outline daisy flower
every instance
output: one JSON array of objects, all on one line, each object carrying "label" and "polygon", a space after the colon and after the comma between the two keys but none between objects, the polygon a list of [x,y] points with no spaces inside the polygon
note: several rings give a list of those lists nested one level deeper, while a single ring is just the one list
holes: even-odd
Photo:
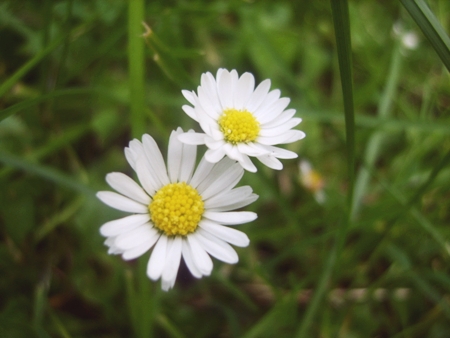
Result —
[{"label": "daisy flower", "polygon": [[209,148],[205,154],[206,160],[212,163],[216,163],[226,155],[231,159],[238,161],[244,169],[253,172],[258,171],[248,156],[255,157],[270,168],[280,170],[283,166],[278,158],[284,159],[297,158],[297,153],[273,146],[273,145],[292,143],[305,137],[305,133],[299,130],[291,130],[301,122],[301,118],[294,118],[295,109],[286,109],[290,101],[290,98],[280,98],[280,91],[277,89],[269,91],[271,83],[269,79],[264,80],[255,88],[255,80],[253,74],[245,73],[239,77],[236,70],[229,71],[224,69],[218,69],[216,80],[210,72],[201,75],[201,84],[198,88],[197,93],[183,90],[182,93],[192,106],[186,105],[182,107],[186,114],[199,123],[204,133],[187,133],[180,135],[179,139],[184,143],[193,145],[204,144]]},{"label": "daisy flower", "polygon": [[107,238],[105,244],[109,247],[108,254],[121,254],[124,260],[131,260],[142,255],[154,246],[147,267],[147,274],[150,279],[157,280],[161,278],[163,290],[167,291],[174,286],[181,258],[182,257],[193,276],[197,278],[210,275],[213,265],[210,255],[224,262],[233,264],[238,262],[238,255],[230,244],[241,247],[249,245],[249,240],[245,233],[227,226],[249,222],[258,218],[254,212],[230,211],[253,203],[258,198],[249,186],[234,188],[243,175],[244,170],[238,163],[226,158],[215,164],[202,159],[194,173],[196,158],[197,146],[182,144],[177,137],[184,132],[179,128],[171,134],[168,148],[167,169],[160,151],[154,139],[148,135],[144,135],[141,142],[134,138],[125,149],[126,159],[137,174],[140,185],[124,174],[116,172],[111,173],[106,176],[107,183],[118,192],[101,191],[96,194],[102,202],[113,208],[133,214],[105,223],[100,229],[100,233]]},{"label": "daisy flower", "polygon": [[323,204],[325,201],[325,195],[324,191],[325,183],[323,176],[319,172],[314,169],[309,161],[305,160],[301,160],[299,163],[300,181],[303,186],[308,190],[313,193],[315,198],[318,203]]}]

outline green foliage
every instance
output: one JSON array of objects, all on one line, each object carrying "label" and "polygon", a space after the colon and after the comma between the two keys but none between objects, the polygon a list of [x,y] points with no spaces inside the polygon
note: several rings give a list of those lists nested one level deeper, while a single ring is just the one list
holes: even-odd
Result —
[{"label": "green foliage", "polygon": [[[336,337],[446,337],[450,329],[450,261],[449,196],[450,187],[449,94],[448,82],[450,6],[447,0],[403,0],[399,2],[353,1],[245,1],[43,0],[3,1],[0,6],[0,186],[0,337]],[[324,181],[323,201],[301,181],[297,160],[283,160],[284,170],[275,172],[259,165],[257,174],[246,173],[241,184],[250,184],[261,198],[247,209],[258,212],[258,220],[241,227],[251,239],[249,248],[238,248],[240,263],[231,266],[215,261],[212,276],[197,281],[182,264],[175,288],[166,294],[145,275],[148,253],[136,261],[124,262],[120,257],[108,255],[98,229],[105,222],[122,215],[99,202],[93,193],[108,188],[103,177],[114,170],[132,175],[122,151],[130,139],[146,132],[153,136],[165,153],[169,132],[181,125],[185,129],[199,127],[180,109],[186,102],[180,90],[195,90],[204,71],[215,73],[218,67],[253,72],[258,83],[267,77],[291,102],[289,107],[296,109],[308,137],[287,147],[309,162]]]}]

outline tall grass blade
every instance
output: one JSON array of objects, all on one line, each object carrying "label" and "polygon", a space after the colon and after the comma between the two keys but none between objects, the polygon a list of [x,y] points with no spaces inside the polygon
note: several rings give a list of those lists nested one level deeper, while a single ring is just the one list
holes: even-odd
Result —
[{"label": "tall grass blade", "polygon": [[128,3],[128,55],[129,77],[129,93],[131,116],[131,124],[132,136],[139,138],[145,131],[145,86],[144,47],[144,41],[142,35],[142,23],[144,19],[144,0],[130,0]]},{"label": "tall grass blade", "polygon": [[353,101],[352,62],[351,51],[350,24],[348,5],[347,0],[331,0],[331,5],[335,32],[341,82],[344,104],[346,134],[346,138],[348,179],[349,188],[348,193],[348,212],[346,217],[347,221],[340,226],[336,236],[336,240],[329,254],[310,305],[307,310],[304,318],[297,332],[296,337],[310,337],[309,331],[312,324],[319,309],[319,306],[326,292],[339,253],[345,241],[346,234],[350,220],[350,209],[352,200],[354,183],[355,143],[355,123]]},{"label": "tall grass blade", "polygon": [[441,59],[448,71],[450,71],[450,39],[440,23],[428,6],[424,0],[401,0],[402,4],[410,14],[429,41]]},{"label": "tall grass blade", "polygon": [[341,82],[343,96],[345,119],[347,156],[349,193],[348,200],[350,206],[352,200],[354,181],[355,147],[355,124],[353,100],[352,60],[349,11],[347,0],[331,0],[331,5],[335,32]]}]

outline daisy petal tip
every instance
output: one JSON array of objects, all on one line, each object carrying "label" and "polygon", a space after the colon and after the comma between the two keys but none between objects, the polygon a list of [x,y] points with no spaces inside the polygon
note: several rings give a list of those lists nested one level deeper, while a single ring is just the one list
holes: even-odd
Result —
[{"label": "daisy petal tip", "polygon": [[258,217],[257,213],[253,212],[248,212],[249,214],[249,222],[256,220]]},{"label": "daisy petal tip", "polygon": [[106,192],[107,194],[107,191],[106,191],[100,191],[96,193],[96,195],[97,199],[98,199],[103,202],[103,200]]},{"label": "daisy petal tip", "polygon": [[161,280],[161,287],[162,291],[167,292],[173,288],[174,283],[172,281],[168,280]]}]

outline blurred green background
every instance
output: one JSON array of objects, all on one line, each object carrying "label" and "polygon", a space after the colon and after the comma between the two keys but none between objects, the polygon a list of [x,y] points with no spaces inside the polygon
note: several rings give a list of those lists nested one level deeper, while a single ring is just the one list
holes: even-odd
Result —
[{"label": "blurred green background", "polygon": [[[416,23],[406,8],[425,1],[348,1],[349,20],[332,10],[331,2],[345,6],[347,1],[232,0],[156,1],[132,0],[3,0],[0,4],[0,337],[446,337],[450,336],[450,259],[449,72],[444,66],[450,45],[443,34],[450,26],[450,3],[446,0],[429,0],[430,11],[443,28],[441,56],[420,29],[427,23]],[[241,184],[250,184],[261,198],[246,209],[258,212],[258,220],[240,227],[252,241],[248,248],[237,248],[241,262],[232,266],[216,261],[212,276],[196,281],[183,265],[174,289],[166,293],[144,275],[148,252],[137,261],[125,262],[118,256],[109,256],[98,229],[103,223],[122,215],[96,200],[95,191],[109,189],[103,179],[108,172],[118,171],[133,175],[122,151],[131,139],[148,132],[156,139],[165,155],[170,131],[178,127],[199,129],[180,109],[185,103],[181,89],[196,90],[202,73],[222,67],[252,72],[258,83],[269,77],[303,119],[299,127],[308,137],[286,147],[299,153],[298,160],[284,160],[284,170],[276,172],[260,166],[257,174],[246,173]],[[339,20],[351,30],[352,54],[345,51],[345,39],[336,38]],[[340,72],[337,49],[341,45],[353,73]],[[315,173],[300,174],[298,161],[308,160]],[[355,127],[350,104],[345,122],[343,96],[351,99],[353,94]],[[353,88],[341,86],[341,79],[353,79]],[[143,20],[152,28],[145,40]],[[313,177],[317,181],[312,187],[304,180]]]}]

